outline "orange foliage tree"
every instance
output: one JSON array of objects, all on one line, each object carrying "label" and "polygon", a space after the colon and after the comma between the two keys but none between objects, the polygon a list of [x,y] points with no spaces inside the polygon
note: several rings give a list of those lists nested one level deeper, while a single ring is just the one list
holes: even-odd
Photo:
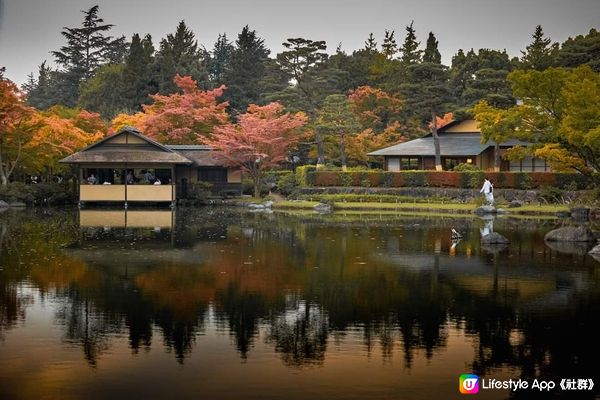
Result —
[{"label": "orange foliage tree", "polygon": [[32,171],[43,172],[50,174],[60,169],[58,161],[62,158],[79,150],[97,141],[105,136],[105,127],[99,114],[89,112],[84,110],[55,106],[46,111],[33,113],[26,123],[27,127],[32,133],[30,139],[24,147],[27,152],[27,157],[25,161],[26,167]]},{"label": "orange foliage tree", "polygon": [[403,108],[404,102],[400,97],[388,93],[382,90],[368,86],[361,86],[349,94],[348,98],[353,108],[362,130],[361,132],[349,138],[347,148],[348,158],[354,163],[366,164],[368,160],[367,153],[383,147],[403,142],[407,139],[404,133],[406,128],[400,121],[400,114]]},{"label": "orange foliage tree", "polygon": [[215,155],[227,166],[240,167],[252,179],[254,186],[254,194],[257,198],[260,194],[260,185],[264,172],[279,165],[287,159],[287,153],[301,138],[300,128],[306,124],[307,120],[306,116],[302,113],[293,114],[285,113],[282,105],[278,103],[271,103],[265,106],[250,105],[246,113],[239,116],[238,123],[215,127],[213,137],[202,138],[204,143],[213,147],[219,152]]},{"label": "orange foliage tree", "polygon": [[229,123],[229,116],[227,112],[228,102],[219,102],[219,98],[223,95],[226,87],[222,86],[213,90],[203,91],[198,88],[197,83],[191,77],[175,75],[174,82],[181,92],[168,95],[152,94],[153,104],[143,105],[143,111],[132,115],[120,114],[115,117],[112,122],[112,130],[117,131],[126,125],[135,126],[148,136],[160,142],[174,144],[188,144],[201,143],[203,138],[211,135],[214,127],[221,126]]},{"label": "orange foliage tree", "polygon": [[25,105],[22,93],[13,82],[3,77],[3,70],[0,69],[0,183],[5,186],[22,157],[22,150],[29,137],[29,132],[23,126],[23,124],[35,110]]}]

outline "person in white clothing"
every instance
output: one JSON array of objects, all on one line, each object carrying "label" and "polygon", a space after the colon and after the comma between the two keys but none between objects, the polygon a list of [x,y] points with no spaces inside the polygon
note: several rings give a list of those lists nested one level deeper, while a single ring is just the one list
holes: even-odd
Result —
[{"label": "person in white clothing", "polygon": [[485,197],[488,206],[489,204],[490,206],[494,204],[493,189],[493,184],[486,178],[485,177],[484,183],[479,193],[483,193]]}]

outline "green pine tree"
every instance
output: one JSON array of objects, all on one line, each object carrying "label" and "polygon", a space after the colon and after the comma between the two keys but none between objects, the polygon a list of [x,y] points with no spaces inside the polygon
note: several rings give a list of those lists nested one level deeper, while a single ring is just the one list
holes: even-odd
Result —
[{"label": "green pine tree", "polygon": [[382,46],[382,53],[387,59],[391,59],[395,56],[398,51],[398,46],[394,38],[395,32],[394,30],[390,31],[386,29],[384,33],[384,38]]},{"label": "green pine tree", "polygon": [[600,72],[600,31],[592,28],[587,35],[579,35],[574,38],[567,39],[561,46],[558,56],[558,65],[563,67],[574,68],[581,65],[589,65],[595,72]]},{"label": "green pine tree", "polygon": [[417,63],[421,61],[421,57],[422,51],[418,49],[420,42],[416,42],[416,32],[413,27],[414,21],[410,21],[412,22],[406,28],[406,35],[405,40],[401,48],[402,57],[400,58],[405,65],[409,65]]},{"label": "green pine tree", "polygon": [[253,103],[257,104],[261,102],[262,98],[259,88],[259,83],[264,76],[265,72],[265,66],[270,52],[266,47],[263,39],[258,36],[256,31],[245,26],[239,34],[230,58],[229,67],[225,70],[224,77],[224,83],[228,89],[225,93],[224,98],[228,101],[233,114],[241,113],[245,112],[249,104]]},{"label": "green pine tree", "polygon": [[67,39],[67,44],[63,46],[57,51],[52,51],[57,64],[61,67],[63,75],[56,78],[56,92],[59,93],[60,103],[71,107],[74,106],[79,96],[79,86],[82,81],[92,76],[98,68],[105,64],[121,62],[127,50],[128,46],[124,37],[114,38],[106,34],[115,25],[105,24],[103,19],[98,16],[99,6],[96,5],[84,12],[84,19],[81,27],[69,28],[64,28],[61,34]]},{"label": "green pine tree", "polygon": [[230,66],[231,57],[234,50],[233,43],[229,42],[225,33],[219,35],[213,47],[212,54],[209,65],[209,76],[213,86],[218,87],[225,81],[225,75],[226,71]]},{"label": "green pine tree", "polygon": [[206,66],[205,53],[199,48],[193,32],[188,28],[183,20],[178,25],[175,34],[168,34],[166,38],[161,40],[159,49],[155,58],[155,63],[156,77],[160,94],[167,94],[176,92],[177,88],[173,81],[173,77],[177,74],[184,76],[190,76],[197,81],[200,87],[208,87],[208,71]]},{"label": "green pine tree", "polygon": [[556,65],[558,54],[558,43],[552,43],[551,38],[545,38],[541,25],[537,25],[534,34],[532,35],[533,41],[530,45],[526,46],[526,51],[521,51],[522,55],[520,62],[524,69],[534,69],[540,71],[544,70],[549,67]]},{"label": "green pine tree", "polygon": [[438,49],[438,42],[433,32],[429,32],[429,34],[426,45],[426,48],[423,54],[423,61],[426,62],[433,62],[431,63],[441,64],[441,55]]}]

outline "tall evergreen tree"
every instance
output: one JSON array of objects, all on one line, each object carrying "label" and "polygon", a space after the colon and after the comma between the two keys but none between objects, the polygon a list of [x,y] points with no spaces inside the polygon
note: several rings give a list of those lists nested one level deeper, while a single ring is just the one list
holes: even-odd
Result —
[{"label": "tall evergreen tree", "polygon": [[414,21],[410,21],[412,22],[406,28],[406,35],[405,40],[401,48],[402,57],[401,58],[402,62],[406,65],[414,64],[421,61],[421,57],[422,51],[418,49],[420,42],[416,42],[416,32],[413,27]]},{"label": "tall evergreen tree", "polygon": [[540,71],[544,70],[549,67],[556,65],[558,54],[558,43],[552,43],[551,38],[545,38],[541,25],[537,25],[535,31],[532,36],[533,40],[532,43],[527,46],[525,51],[521,51],[522,55],[520,61],[524,69],[534,69]]},{"label": "tall evergreen tree", "polygon": [[569,38],[561,45],[558,62],[559,66],[571,68],[586,64],[590,66],[595,72],[600,72],[600,31],[591,28],[587,35],[579,35],[574,38]]},{"label": "tall evergreen tree", "polygon": [[26,95],[27,95],[26,100],[28,104],[40,110],[44,110],[57,103],[56,102],[54,91],[55,87],[55,80],[57,72],[51,70],[51,68],[46,65],[46,60],[38,68],[38,76],[33,85],[27,88]]},{"label": "tall evergreen tree", "polygon": [[323,133],[331,138],[336,145],[342,170],[347,170],[347,153],[346,149],[348,140],[351,136],[356,134],[359,129],[359,124],[346,95],[338,94],[333,94],[326,97],[320,110],[319,111],[317,123],[319,128]]},{"label": "tall evergreen tree", "polygon": [[513,66],[506,51],[501,51],[486,49],[480,49],[477,54],[471,49],[466,55],[461,49],[453,58],[452,62],[450,83],[455,101],[460,107],[469,108],[482,99],[496,107],[505,108],[510,107],[515,101],[512,95],[511,86],[507,79],[508,73],[512,70]]},{"label": "tall evergreen tree", "polygon": [[177,91],[177,88],[173,81],[174,76],[178,74],[182,76],[191,76],[198,84],[202,88],[208,87],[208,71],[206,65],[205,54],[198,46],[194,33],[188,28],[183,20],[178,25],[175,34],[168,34],[166,38],[161,40],[159,49],[155,59],[156,77],[160,93],[167,94]]},{"label": "tall evergreen tree", "polygon": [[375,40],[373,33],[371,32],[369,35],[369,36],[365,42],[365,46],[364,49],[371,52],[376,52],[377,50],[377,43]]},{"label": "tall evergreen tree", "polygon": [[212,54],[209,65],[209,77],[214,87],[217,87],[224,83],[226,70],[229,68],[232,54],[234,50],[234,47],[232,43],[228,41],[226,33],[218,34],[218,38],[213,47]]},{"label": "tall evergreen tree", "polygon": [[130,49],[125,59],[124,67],[122,73],[122,88],[123,108],[128,111],[141,111],[143,104],[148,104],[152,101],[148,95],[158,93],[158,84],[153,67],[155,50],[151,35],[147,34],[142,40],[138,34],[134,34],[132,38]]},{"label": "tall evergreen tree", "polygon": [[394,37],[396,31],[392,30],[390,31],[386,29],[384,33],[384,39],[382,45],[382,53],[387,59],[391,59],[395,56],[398,51],[398,46]]},{"label": "tall evergreen tree", "polygon": [[229,66],[225,71],[224,78],[224,82],[228,89],[225,93],[224,98],[230,103],[230,108],[234,114],[245,112],[249,104],[253,103],[258,104],[262,98],[259,88],[259,83],[264,76],[265,72],[265,64],[268,58],[270,52],[266,47],[263,39],[258,36],[256,31],[251,29],[246,25],[242,30],[235,43],[235,47],[232,51]]},{"label": "tall evergreen tree", "polygon": [[438,49],[438,42],[433,32],[429,32],[429,34],[426,45],[426,48],[423,54],[423,62],[429,62],[439,64],[441,64],[441,55]]},{"label": "tall evergreen tree", "polygon": [[[282,70],[288,74],[290,80],[294,82],[294,86],[280,93],[273,94],[272,99],[277,100],[282,100],[287,107],[290,100],[298,102],[309,115],[313,128],[316,121],[317,110],[323,100],[330,92],[329,72],[335,72],[323,67],[328,57],[325,51],[327,47],[325,41],[314,41],[302,38],[291,38],[282,44],[287,50],[277,55],[277,60]],[[325,161],[324,143],[322,134],[319,129],[315,129],[315,141],[317,149],[317,165],[323,165]]]},{"label": "tall evergreen tree", "polygon": [[75,105],[78,97],[79,84],[84,80],[92,76],[96,69],[105,64],[121,62],[127,50],[127,45],[124,35],[116,39],[106,34],[114,26],[110,24],[105,24],[103,19],[98,16],[99,6],[96,5],[84,12],[84,19],[81,27],[71,28],[65,27],[61,33],[67,39],[67,44],[63,46],[57,51],[52,51],[57,63],[62,69],[63,74],[56,82],[61,86],[57,89],[61,92],[61,103],[69,106]]}]

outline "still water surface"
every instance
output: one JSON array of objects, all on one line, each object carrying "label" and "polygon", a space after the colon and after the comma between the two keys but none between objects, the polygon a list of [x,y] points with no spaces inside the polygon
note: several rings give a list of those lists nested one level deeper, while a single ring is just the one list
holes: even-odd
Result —
[{"label": "still water surface", "polygon": [[[543,242],[544,234],[565,221],[502,218],[493,221],[493,229],[512,240],[507,248],[480,246],[480,230],[491,228],[490,223],[474,217],[404,216],[371,214],[325,216],[245,213],[224,209],[181,210],[173,211],[139,211],[65,210],[6,212],[0,215],[0,399],[221,399],[458,399],[458,375],[468,372],[491,378],[524,379],[598,378],[599,342],[596,324],[600,310],[600,263],[586,254],[587,246],[551,248]],[[477,398],[535,398],[533,392],[481,391]],[[465,234],[457,244],[450,240],[451,227]],[[600,391],[582,392],[583,398],[594,398]]]}]

